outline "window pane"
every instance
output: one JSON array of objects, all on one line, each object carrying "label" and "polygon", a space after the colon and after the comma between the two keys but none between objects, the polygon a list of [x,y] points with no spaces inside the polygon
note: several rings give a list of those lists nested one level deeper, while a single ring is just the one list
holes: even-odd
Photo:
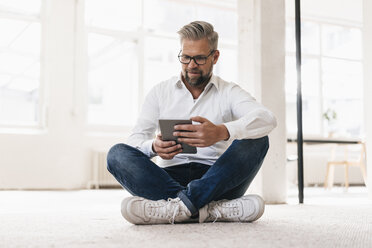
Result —
[{"label": "window pane", "polygon": [[205,6],[201,5],[196,8],[197,12],[197,19],[206,21],[212,23],[215,29],[218,33],[220,38],[226,40],[231,40],[237,42],[238,37],[237,32],[238,34],[237,28],[238,24],[237,19],[238,19],[237,15],[236,8],[225,8],[209,6]]},{"label": "window pane", "polygon": [[136,51],[137,47],[136,43],[125,41],[108,36],[97,34],[88,34],[88,41],[89,65],[89,96],[88,123],[93,124],[133,125],[136,119],[137,113],[138,91],[138,61]]},{"label": "window pane", "polygon": [[317,135],[321,134],[321,105],[320,88],[319,67],[319,63],[318,59],[304,58],[302,62],[302,78],[303,112],[303,125],[304,133],[310,135]]},{"label": "window pane", "polygon": [[10,48],[19,52],[37,57],[40,55],[40,35],[41,31],[40,28],[41,28],[39,23],[29,23],[18,37],[10,45]]},{"label": "window pane", "polygon": [[141,22],[141,1],[125,0],[86,0],[85,4],[86,14],[86,25],[90,26],[101,27],[110,29],[121,30],[136,30],[139,26]]},{"label": "window pane", "polygon": [[339,26],[327,25],[322,25],[322,48],[324,55],[329,56],[344,58],[357,59],[362,59],[361,50],[362,45],[361,36],[361,30],[355,28],[351,28]]},{"label": "window pane", "polygon": [[227,81],[231,81],[237,83],[238,81],[238,64],[237,53],[236,49],[227,49],[221,48],[220,51],[220,56],[215,66],[214,70],[214,74],[219,76],[222,78]]},{"label": "window pane", "polygon": [[[320,47],[319,28],[319,24],[303,21],[301,27],[301,52],[305,54],[313,54],[315,55],[320,53]],[[286,52],[296,52],[295,29],[295,22],[291,20],[286,22]]]},{"label": "window pane", "polygon": [[40,70],[40,42],[41,32],[40,23],[9,19],[0,19],[0,49],[2,52],[0,58],[0,77],[1,81],[0,86],[0,123],[7,124],[36,124],[39,119],[39,92]]},{"label": "window pane", "polygon": [[0,0],[0,9],[12,12],[22,13],[29,14],[39,14],[41,6],[41,1],[39,0]]},{"label": "window pane", "polygon": [[29,24],[28,22],[19,20],[3,19],[0,18],[0,28],[1,32],[0,39],[0,46],[2,47],[8,47],[18,34],[22,32]]},{"label": "window pane", "polygon": [[317,97],[303,96],[302,106],[303,118],[303,128],[304,134],[311,135],[317,135],[321,134],[321,111],[320,104],[321,102],[319,97]]},{"label": "window pane", "polygon": [[333,59],[322,59],[323,69],[323,92],[325,101],[323,110],[323,114],[328,110],[336,113],[336,119],[328,121],[327,119],[323,118],[326,129],[329,132],[334,132],[338,134],[356,136],[361,135],[362,124],[363,120],[363,106],[362,102],[363,96],[363,91],[362,66],[361,62],[356,62]]},{"label": "window pane", "polygon": [[326,58],[322,60],[323,76],[323,91],[324,97],[328,98],[341,99],[347,98],[348,99],[361,99],[363,95],[362,88],[363,90],[362,66],[362,62],[356,62],[334,59],[330,59]]},{"label": "window pane", "polygon": [[[320,109],[320,103],[319,98],[311,97],[307,97],[303,96],[302,106],[303,128],[303,133],[306,135],[320,135],[322,126],[321,116]],[[296,95],[292,94],[286,94],[286,122],[287,132],[293,134],[297,132],[297,100]]]},{"label": "window pane", "polygon": [[320,95],[320,90],[319,63],[318,59],[307,58],[303,58],[302,63],[302,93],[304,96],[319,97]]},{"label": "window pane", "polygon": [[173,76],[179,76],[181,72],[181,65],[177,57],[180,50],[180,46],[179,41],[175,39],[157,38],[147,38],[145,41],[145,77],[144,82],[145,96],[153,86]]},{"label": "window pane", "polygon": [[[319,72],[319,62],[317,59],[305,58],[304,57],[302,65],[302,94],[303,100],[302,104],[303,110],[303,130],[306,135],[321,134],[321,106]],[[296,101],[297,87],[297,81],[296,62],[294,56],[286,56],[286,97],[287,107],[286,111],[287,119],[287,132],[293,133],[297,131],[297,105]]]},{"label": "window pane", "polygon": [[303,53],[312,54],[319,54],[320,52],[320,46],[319,29],[319,25],[315,23],[307,22],[302,22],[301,33],[301,41],[302,39],[301,49]]},{"label": "window pane", "polygon": [[361,133],[363,120],[363,103],[361,99],[326,99],[324,106],[324,113],[328,110],[334,111],[336,114],[336,119],[328,121],[324,118],[325,131],[329,133],[335,133],[335,135],[344,136],[359,137],[363,134]]},{"label": "window pane", "polygon": [[199,3],[192,1],[187,2],[166,0],[145,0],[144,7],[144,25],[149,30],[164,32],[175,34],[183,26],[195,20],[203,20],[212,23],[222,39],[229,39],[233,41],[237,41],[237,24],[236,1],[231,1],[223,6],[224,1],[216,1],[212,4],[210,0],[206,3]]},{"label": "window pane", "polygon": [[184,25],[192,21],[196,20],[196,14],[194,10],[194,5],[189,2],[185,2],[162,0],[144,0],[144,24],[146,28],[150,30],[157,31],[166,32],[174,34]]}]

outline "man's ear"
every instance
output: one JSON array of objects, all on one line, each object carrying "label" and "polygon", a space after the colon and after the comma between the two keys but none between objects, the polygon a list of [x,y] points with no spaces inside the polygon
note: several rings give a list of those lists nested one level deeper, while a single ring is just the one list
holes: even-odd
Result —
[{"label": "man's ear", "polygon": [[213,64],[216,64],[219,58],[220,54],[219,50],[216,50],[213,55]]}]

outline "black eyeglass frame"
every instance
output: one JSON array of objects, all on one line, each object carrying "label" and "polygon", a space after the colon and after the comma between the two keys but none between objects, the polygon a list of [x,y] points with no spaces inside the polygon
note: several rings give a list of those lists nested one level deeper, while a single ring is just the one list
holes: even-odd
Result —
[{"label": "black eyeglass frame", "polygon": [[[180,63],[185,64],[189,64],[193,59],[194,61],[197,65],[202,65],[206,64],[207,58],[213,54],[216,50],[212,50],[207,56],[199,55],[195,56],[181,55],[182,50],[181,49],[178,55],[178,58],[180,62]],[[181,57],[186,57],[190,60],[187,62],[183,62],[181,61]],[[196,61],[198,59],[205,59],[205,62],[201,64]]]}]

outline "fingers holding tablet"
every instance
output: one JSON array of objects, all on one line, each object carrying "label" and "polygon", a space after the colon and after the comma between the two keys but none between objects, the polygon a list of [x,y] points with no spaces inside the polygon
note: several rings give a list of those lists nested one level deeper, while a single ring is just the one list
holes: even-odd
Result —
[{"label": "fingers holding tablet", "polygon": [[[174,136],[175,128],[176,124],[178,127],[186,127],[186,130],[181,130],[184,132],[182,133],[188,132],[192,132],[193,127],[192,122],[191,120],[187,120],[163,119],[159,119],[159,125],[163,141],[173,141],[177,143],[178,143],[179,138],[178,136]],[[197,153],[197,151],[196,147],[191,146],[185,143],[180,142],[179,144],[181,145],[182,149],[181,153]]]},{"label": "fingers holding tablet", "polygon": [[176,155],[182,152],[182,148],[181,144],[178,144],[174,141],[166,141],[162,140],[162,135],[160,134],[158,134],[154,142],[153,143],[153,149],[161,158],[166,159],[171,159]]}]

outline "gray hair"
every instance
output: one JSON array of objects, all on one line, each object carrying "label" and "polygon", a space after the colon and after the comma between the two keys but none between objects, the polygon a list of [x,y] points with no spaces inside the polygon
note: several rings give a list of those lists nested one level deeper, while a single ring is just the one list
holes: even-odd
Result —
[{"label": "gray hair", "polygon": [[200,40],[206,38],[208,39],[209,47],[210,45],[211,50],[216,50],[218,45],[218,33],[214,31],[214,27],[210,23],[202,21],[195,21],[184,26],[177,32],[180,36],[181,45],[184,39],[193,40]]}]

